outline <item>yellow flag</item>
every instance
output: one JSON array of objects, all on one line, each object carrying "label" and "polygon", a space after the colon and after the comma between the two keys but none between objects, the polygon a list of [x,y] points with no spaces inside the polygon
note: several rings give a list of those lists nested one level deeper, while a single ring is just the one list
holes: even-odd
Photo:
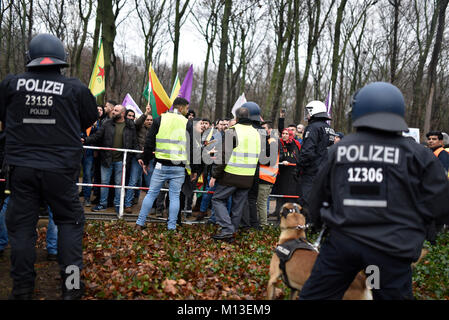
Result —
[{"label": "yellow flag", "polygon": [[171,107],[172,103],[166,92],[163,87],[156,75],[154,69],[152,68],[152,64],[150,64],[150,77],[151,89],[151,93],[154,97],[157,111],[157,114],[160,115],[165,112]]},{"label": "yellow flag", "polygon": [[91,92],[95,97],[99,95],[105,91],[105,79],[104,60],[104,56],[103,45],[101,41],[100,46],[100,48],[97,55],[96,61],[94,66],[89,84],[89,88]]}]

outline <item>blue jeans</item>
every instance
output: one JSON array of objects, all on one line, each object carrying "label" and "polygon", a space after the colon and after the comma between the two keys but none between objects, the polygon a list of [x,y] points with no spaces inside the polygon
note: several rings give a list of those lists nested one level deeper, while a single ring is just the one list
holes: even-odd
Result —
[{"label": "blue jeans", "polygon": [[145,224],[146,218],[152,207],[154,202],[159,194],[160,190],[163,186],[164,182],[168,180],[169,184],[169,195],[170,203],[169,207],[168,228],[170,230],[175,230],[180,204],[180,193],[185,177],[185,168],[174,166],[162,166],[159,168],[155,167],[151,180],[149,190],[143,202],[136,224],[142,226]]},{"label": "blue jeans", "polygon": [[[206,193],[204,194],[203,194],[200,207],[200,211],[202,212],[206,212],[208,208],[212,198],[213,194]],[[206,191],[215,191],[216,187],[216,185],[215,185],[212,187],[209,186],[210,178],[210,174],[207,178],[207,184]]]},{"label": "blue jeans", "polygon": [[5,214],[8,206],[9,198],[8,196],[4,201],[3,207],[2,208],[0,212],[0,250],[2,250],[7,246],[8,242],[7,227],[6,228],[5,218]]},{"label": "blue jeans", "polygon": [[[83,178],[82,182],[87,184],[91,184],[92,183],[93,165],[94,158],[93,157],[93,152],[88,152],[92,150],[86,150],[85,154],[83,155],[82,162],[83,174]],[[90,200],[91,193],[92,189],[92,187],[86,187],[86,186],[82,188],[85,201],[86,200]]]},{"label": "blue jeans", "polygon": [[[47,252],[51,254],[57,254],[57,233],[58,231],[53,219],[53,215],[51,210],[48,206],[49,216],[47,230],[46,238],[47,248]],[[5,222],[5,214],[8,206],[9,200],[8,196],[4,201],[3,207],[0,212],[0,250],[2,250],[6,247],[8,243],[8,239],[7,230]]]},{"label": "blue jeans", "polygon": [[[139,182],[143,172],[142,168],[139,164],[135,156],[132,161],[130,172],[130,176],[128,185],[133,187],[140,186]],[[126,192],[125,203],[125,207],[132,207],[132,201],[134,197],[135,191],[134,189],[127,189]],[[147,170],[148,174],[144,176],[146,182],[148,186],[150,185],[151,177],[154,170],[154,159],[150,161],[150,162]]]},{"label": "blue jeans", "polygon": [[[114,181],[115,185],[121,185],[122,167],[122,161],[117,162],[113,162],[109,168],[101,166],[101,181],[103,185],[108,185],[110,180],[113,170],[114,172]],[[100,205],[107,207],[108,197],[109,188],[103,187],[102,186],[100,194]],[[120,205],[120,188],[115,188],[114,204],[116,207]]]},{"label": "blue jeans", "polygon": [[49,206],[48,208],[49,216],[47,229],[46,240],[47,253],[56,255],[58,251],[57,243],[58,235],[58,231],[57,227],[54,222],[53,218],[53,214]]}]

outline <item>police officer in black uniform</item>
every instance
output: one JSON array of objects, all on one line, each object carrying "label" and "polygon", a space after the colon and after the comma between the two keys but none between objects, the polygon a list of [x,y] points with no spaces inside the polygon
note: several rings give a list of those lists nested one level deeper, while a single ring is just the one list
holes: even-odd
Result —
[{"label": "police officer in black uniform", "polygon": [[352,107],[352,122],[357,131],[329,149],[329,159],[317,178],[310,199],[310,209],[315,227],[325,224],[329,231],[329,235],[324,242],[311,275],[300,294],[300,299],[340,299],[358,272],[362,270],[368,271],[368,284],[374,284],[373,299],[413,299],[411,263],[419,258],[426,235],[426,228],[434,221],[449,222],[449,213],[446,205],[449,201],[449,185],[442,166],[430,150],[408,138],[402,136],[401,132],[408,130],[404,117],[405,113],[404,99],[399,89],[389,83],[377,82],[363,87],[354,97]]},{"label": "police officer in black uniform", "polygon": [[331,119],[327,113],[327,107],[320,101],[312,101],[306,105],[305,111],[308,121],[308,125],[305,129],[303,139],[303,143],[300,150],[299,155],[297,173],[300,177],[298,190],[300,197],[299,202],[304,208],[308,203],[308,198],[316,176],[319,170],[326,161],[328,152],[328,147],[334,144],[334,131],[327,122]]},{"label": "police officer in black uniform", "polygon": [[6,216],[6,221],[11,248],[11,276],[13,280],[12,299],[31,299],[34,290],[35,278],[34,264],[36,259],[35,246],[37,237],[36,228],[41,200],[48,203],[54,215],[54,220],[58,227],[58,261],[61,273],[63,299],[76,299],[82,296],[84,286],[78,276],[82,266],[82,243],[84,220],[84,212],[78,197],[77,181],[82,153],[80,134],[95,122],[97,115],[96,101],[88,89],[77,79],[64,77],[59,70],[68,66],[64,46],[59,39],[49,34],[39,34],[31,40],[27,54],[27,71],[19,75],[9,75],[0,84],[0,120],[5,123],[6,137],[5,159],[10,168],[11,199]]}]

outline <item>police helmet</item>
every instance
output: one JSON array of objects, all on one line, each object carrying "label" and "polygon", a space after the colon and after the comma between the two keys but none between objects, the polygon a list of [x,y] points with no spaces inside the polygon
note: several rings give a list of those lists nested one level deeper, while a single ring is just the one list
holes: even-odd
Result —
[{"label": "police helmet", "polygon": [[449,136],[446,132],[442,132],[443,138],[443,142],[444,146],[445,146],[449,145]]},{"label": "police helmet", "polygon": [[26,67],[34,67],[55,66],[66,67],[69,65],[66,61],[66,54],[63,43],[56,37],[50,34],[39,34],[32,39],[29,44],[29,49],[26,54],[27,62]]},{"label": "police helmet", "polygon": [[310,116],[312,118],[325,118],[330,120],[331,119],[328,114],[326,105],[323,102],[315,100],[308,103],[305,108],[305,112],[306,116]]},{"label": "police helmet", "polygon": [[365,86],[354,95],[352,102],[352,125],[355,127],[366,127],[386,131],[396,132],[403,131],[408,131],[408,127],[405,121],[405,102],[401,91],[395,86],[389,83],[383,82],[375,82]]},{"label": "police helmet", "polygon": [[260,108],[257,103],[253,102],[246,102],[240,107],[244,107],[248,109],[249,113],[249,119],[253,121],[261,121],[261,112]]}]

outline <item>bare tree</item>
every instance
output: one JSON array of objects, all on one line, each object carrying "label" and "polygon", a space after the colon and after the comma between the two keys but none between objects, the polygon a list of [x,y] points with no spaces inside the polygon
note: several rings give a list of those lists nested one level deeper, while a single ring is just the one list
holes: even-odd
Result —
[{"label": "bare tree", "polygon": [[429,66],[428,77],[429,81],[427,93],[428,97],[425,113],[425,117],[423,134],[430,131],[431,123],[431,119],[433,103],[434,96],[435,94],[436,70],[441,49],[443,37],[445,26],[446,10],[449,4],[449,0],[437,0],[438,16],[438,25],[437,32],[431,59]]},{"label": "bare tree", "polygon": [[327,22],[335,1],[333,0],[329,3],[327,11],[325,11],[323,17],[321,13],[322,11],[323,1],[317,1],[307,0],[307,20],[308,26],[307,49],[307,54],[305,64],[305,69],[301,79],[299,68],[299,43],[300,31],[299,20],[298,18],[295,33],[295,63],[296,83],[297,87],[296,92],[296,111],[294,117],[295,122],[298,123],[303,119],[303,107],[306,89],[310,71],[312,64],[313,53],[317,46],[320,37]]},{"label": "bare tree", "polygon": [[[422,118],[424,108],[423,105],[424,98],[423,87],[424,71],[426,63],[435,32],[438,18],[438,9],[436,5],[430,9],[428,7],[427,1],[423,1],[413,0],[413,9],[415,14],[412,19],[415,20],[415,29],[416,37],[415,39],[417,47],[418,60],[413,87],[413,107],[411,110],[410,125],[414,127],[419,127],[420,124],[423,123]],[[429,21],[428,17],[429,11],[431,14],[431,20]],[[424,27],[422,30],[422,22],[424,22]]]},{"label": "bare tree", "polygon": [[215,118],[219,118],[223,116],[223,109],[224,87],[226,62],[228,50],[229,40],[228,32],[233,0],[225,0],[224,13],[221,22],[221,29],[220,52],[219,61],[216,84],[217,84],[215,104]]},{"label": "bare tree", "polygon": [[272,76],[270,82],[270,87],[267,99],[264,108],[264,114],[266,117],[269,113],[270,121],[274,121],[280,107],[284,79],[294,37],[294,23],[298,16],[298,12],[295,12],[293,6],[293,0],[279,0],[271,2],[270,14],[275,32],[276,50],[276,56]]},{"label": "bare tree", "polygon": [[[76,78],[81,78],[82,74],[81,73],[81,57],[83,49],[85,45],[88,32],[88,25],[93,9],[93,0],[89,0],[85,1],[83,0],[79,0],[78,3],[79,16],[82,22],[82,29],[81,34],[80,41],[79,45],[77,44],[73,61],[75,72]],[[84,8],[87,6],[86,12],[84,14]]]},{"label": "bare tree", "polygon": [[[154,51],[158,43],[162,45],[163,39],[163,26],[162,22],[165,17],[164,13],[166,8],[166,0],[161,1],[157,0],[149,0],[141,1],[135,0],[136,11],[140,21],[141,26],[141,30],[144,36],[144,52],[145,70],[148,70],[150,63],[154,61]],[[144,77],[141,84],[141,91],[143,91],[147,79]],[[142,96],[140,102],[142,105]]]},{"label": "bare tree", "polygon": [[394,84],[396,77],[397,64],[398,50],[398,43],[399,21],[399,14],[400,12],[401,0],[389,0],[390,5],[393,7],[394,15],[393,31],[392,48],[390,67],[390,82]]},{"label": "bare tree", "polygon": [[204,64],[201,98],[199,106],[199,115],[202,116],[204,104],[207,96],[208,77],[210,57],[213,52],[213,48],[218,30],[218,26],[219,14],[223,7],[223,2],[219,0],[212,0],[208,1],[201,1],[196,11],[192,11],[192,15],[196,29],[200,32],[207,45],[206,56]]},{"label": "bare tree", "polygon": [[[183,24],[183,16],[185,21],[186,16],[188,16],[187,10],[190,0],[184,0],[184,4],[181,4],[181,0],[174,0],[174,16],[175,14],[173,28],[169,27],[170,35],[174,45],[173,53],[172,74],[171,79],[171,83],[174,83],[177,75],[179,46],[181,28]],[[173,3],[172,4],[170,7],[172,7]]]}]

